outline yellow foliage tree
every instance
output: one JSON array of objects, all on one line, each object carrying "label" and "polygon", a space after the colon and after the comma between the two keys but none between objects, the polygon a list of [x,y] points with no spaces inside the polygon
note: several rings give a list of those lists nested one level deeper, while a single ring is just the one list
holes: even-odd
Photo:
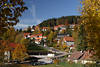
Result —
[{"label": "yellow foliage tree", "polygon": [[54,32],[52,30],[48,36],[48,40],[50,41],[50,44],[53,40],[54,36]]},{"label": "yellow foliage tree", "polygon": [[12,55],[13,60],[18,60],[22,61],[27,57],[29,56],[27,55],[25,46],[21,44],[17,44],[17,46],[14,50],[13,54]]},{"label": "yellow foliage tree", "polygon": [[4,59],[7,61],[11,59],[9,58],[10,59],[7,58],[6,60],[5,57],[9,57],[5,55],[5,52],[10,50],[9,45],[8,47],[9,41],[4,40],[0,40],[0,61],[4,61]]},{"label": "yellow foliage tree", "polygon": [[67,49],[67,46],[65,42],[64,43],[62,46],[62,47],[64,50]]},{"label": "yellow foliage tree", "polygon": [[86,37],[88,45],[88,47],[91,47],[89,48],[95,51],[95,53],[96,57],[100,59],[100,52],[99,54],[100,50],[100,47],[99,49],[100,45],[100,0],[82,0],[82,8],[81,12],[82,16],[81,17],[82,21],[81,24],[83,24],[85,28],[85,31],[87,32],[85,32],[87,36]]}]

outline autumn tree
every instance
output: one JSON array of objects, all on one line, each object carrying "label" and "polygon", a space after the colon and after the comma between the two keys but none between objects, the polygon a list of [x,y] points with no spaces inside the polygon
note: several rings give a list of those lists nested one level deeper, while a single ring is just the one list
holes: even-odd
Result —
[{"label": "autumn tree", "polygon": [[0,62],[3,62],[4,60],[9,61],[10,60],[10,56],[8,59],[8,55],[5,55],[5,52],[9,51],[10,49],[8,45],[9,43],[9,41],[5,40],[7,41],[1,40],[0,41]]},{"label": "autumn tree", "polygon": [[26,49],[24,45],[20,44],[17,44],[17,46],[14,50],[13,54],[12,55],[12,59],[15,60],[23,61],[24,59],[28,57],[28,54],[26,53]]},{"label": "autumn tree", "polygon": [[65,50],[67,49],[67,45],[65,41],[62,46],[62,49]]},{"label": "autumn tree", "polygon": [[12,26],[11,28],[7,29],[7,31],[2,35],[4,36],[1,36],[3,40],[8,40],[10,42],[14,42],[15,40],[15,36],[16,36],[18,32],[16,31],[15,30]]},{"label": "autumn tree", "polygon": [[0,35],[1,35],[10,27],[15,25],[19,22],[19,18],[22,14],[27,8],[28,7],[24,6],[26,4],[22,1],[24,0],[0,0]]},{"label": "autumn tree", "polygon": [[15,37],[15,43],[17,43],[21,44],[21,41],[23,37],[23,33],[19,33],[21,34],[17,34]]},{"label": "autumn tree", "polygon": [[54,36],[54,32],[52,30],[48,36],[48,40],[50,41],[50,44],[53,40]]},{"label": "autumn tree", "polygon": [[100,52],[99,54],[100,50],[100,47],[99,49],[100,45],[100,0],[82,0],[82,7],[81,12],[82,16],[81,17],[82,21],[81,24],[84,24],[86,36],[87,42],[89,47],[91,47],[91,49],[95,51],[96,58],[99,58],[100,60]]},{"label": "autumn tree", "polygon": [[27,32],[29,33],[33,32],[31,31],[31,27],[30,25],[27,29]]},{"label": "autumn tree", "polygon": [[63,30],[59,33],[62,34],[66,33],[65,32],[65,30]]},{"label": "autumn tree", "polygon": [[22,44],[26,45],[24,46],[27,47],[30,41],[29,39],[24,39],[26,38],[22,37],[19,43]]},{"label": "autumn tree", "polygon": [[73,36],[75,40],[76,49],[79,51],[84,51],[88,49],[87,40],[86,39],[86,35],[85,31],[84,26],[83,24],[79,24],[79,25],[75,27],[75,29],[73,33]]},{"label": "autumn tree", "polygon": [[0,62],[3,62],[4,56],[4,48],[5,48],[2,43],[4,42],[0,40]]}]

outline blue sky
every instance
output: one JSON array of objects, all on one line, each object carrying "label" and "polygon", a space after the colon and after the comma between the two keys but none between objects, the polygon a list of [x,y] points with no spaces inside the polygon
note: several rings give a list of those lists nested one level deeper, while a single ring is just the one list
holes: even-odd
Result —
[{"label": "blue sky", "polygon": [[26,10],[22,15],[24,16],[20,17],[20,21],[19,25],[18,23],[16,27],[20,28],[24,28],[28,26],[35,25],[39,24],[40,23],[44,20],[46,20],[50,18],[57,18],[63,16],[69,16],[76,15],[80,15],[80,11],[79,13],[78,9],[80,6],[80,0],[24,0],[26,4],[27,8],[28,6],[28,10]]}]

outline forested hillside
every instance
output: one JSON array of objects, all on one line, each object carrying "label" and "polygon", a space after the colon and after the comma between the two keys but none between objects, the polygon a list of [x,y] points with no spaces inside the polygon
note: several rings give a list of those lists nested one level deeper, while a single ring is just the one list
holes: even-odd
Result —
[{"label": "forested hillside", "polygon": [[40,27],[51,27],[61,24],[66,24],[70,23],[68,24],[77,23],[79,18],[81,17],[79,16],[65,16],[58,18],[54,18],[46,20],[39,24]]}]

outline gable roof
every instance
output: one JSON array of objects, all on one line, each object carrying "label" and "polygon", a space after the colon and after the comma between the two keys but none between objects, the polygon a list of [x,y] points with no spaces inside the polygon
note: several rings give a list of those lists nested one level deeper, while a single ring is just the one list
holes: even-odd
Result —
[{"label": "gable roof", "polygon": [[24,33],[24,36],[30,35],[30,33]]},{"label": "gable roof", "polygon": [[81,60],[87,60],[91,59],[91,57],[93,54],[88,51],[85,51],[84,54],[80,59]]},{"label": "gable roof", "polygon": [[77,51],[73,53],[72,54],[69,58],[68,56],[68,59],[73,60],[87,60],[91,59],[92,55],[93,57],[93,52],[85,51],[83,53],[79,51]]},{"label": "gable roof", "polygon": [[58,28],[66,25],[56,25],[58,26],[54,26],[54,28]]},{"label": "gable roof", "polygon": [[80,59],[83,54],[83,53],[79,51],[75,51],[70,57],[67,58],[71,60],[76,60]]},{"label": "gable roof", "polygon": [[44,27],[41,29],[48,29],[50,27]]},{"label": "gable roof", "polygon": [[65,38],[64,36],[64,41],[74,41],[74,38],[72,37],[66,36]]}]

